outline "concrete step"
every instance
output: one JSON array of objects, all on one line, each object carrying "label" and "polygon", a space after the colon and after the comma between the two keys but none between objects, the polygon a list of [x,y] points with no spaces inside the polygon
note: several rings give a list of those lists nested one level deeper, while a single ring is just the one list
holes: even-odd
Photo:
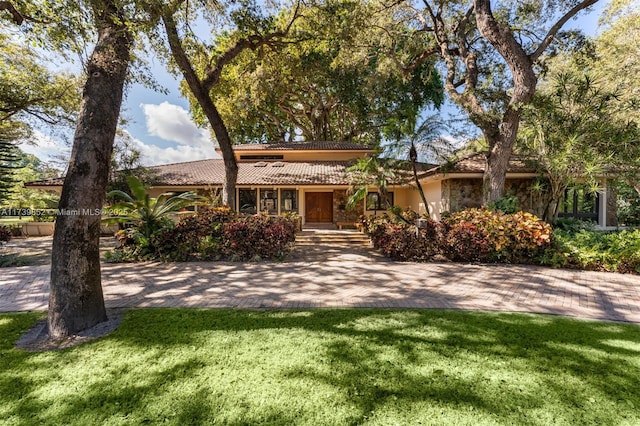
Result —
[{"label": "concrete step", "polygon": [[370,242],[369,237],[364,233],[357,231],[316,230],[305,230],[298,233],[296,237],[296,246],[314,246],[318,245],[331,246],[369,246]]}]

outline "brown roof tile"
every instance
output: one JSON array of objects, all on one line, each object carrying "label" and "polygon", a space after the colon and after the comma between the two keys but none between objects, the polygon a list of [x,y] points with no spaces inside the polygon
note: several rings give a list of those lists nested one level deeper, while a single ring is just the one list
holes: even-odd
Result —
[{"label": "brown roof tile", "polygon": [[[345,176],[345,169],[352,163],[348,161],[280,162],[257,162],[238,163],[238,174],[237,185],[345,185],[349,183]],[[177,186],[184,185],[222,185],[224,178],[224,162],[219,159],[212,159],[185,163],[181,163],[158,166],[152,168],[156,173],[157,185]]]},{"label": "brown roof tile", "polygon": [[[478,153],[455,161],[451,163],[435,167],[425,172],[421,177],[426,177],[438,174],[473,173],[484,173],[486,165],[486,153]],[[537,170],[534,163],[526,157],[514,154],[510,157],[507,173],[535,173]]]}]

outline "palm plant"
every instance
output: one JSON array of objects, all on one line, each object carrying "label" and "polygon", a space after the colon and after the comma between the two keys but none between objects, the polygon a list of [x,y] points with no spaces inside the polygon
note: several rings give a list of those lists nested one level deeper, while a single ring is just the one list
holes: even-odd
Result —
[{"label": "palm plant", "polygon": [[346,171],[351,182],[350,195],[347,204],[347,208],[351,208],[364,199],[368,192],[368,188],[372,186],[377,187],[378,193],[381,201],[385,209],[393,207],[389,205],[388,189],[390,183],[397,179],[396,169],[391,163],[393,160],[381,157],[377,154],[365,158],[361,158],[353,165],[349,167]]},{"label": "palm plant", "polygon": [[389,146],[389,151],[392,156],[399,159],[409,158],[413,174],[414,182],[424,205],[428,217],[431,212],[418,175],[418,169],[419,157],[423,162],[430,163],[440,163],[451,156],[453,152],[453,144],[441,135],[445,125],[438,115],[432,115],[425,118],[415,130],[412,134],[406,137],[399,138]]},{"label": "palm plant", "polygon": [[112,206],[113,209],[124,213],[104,220],[108,223],[134,223],[138,232],[148,240],[157,232],[167,226],[170,221],[170,215],[177,213],[184,208],[193,206],[200,203],[203,198],[192,192],[188,192],[177,195],[173,193],[164,193],[155,198],[149,196],[140,180],[136,176],[131,176],[126,179],[132,195],[120,190],[115,190],[108,193],[107,197],[118,197],[124,200]]}]

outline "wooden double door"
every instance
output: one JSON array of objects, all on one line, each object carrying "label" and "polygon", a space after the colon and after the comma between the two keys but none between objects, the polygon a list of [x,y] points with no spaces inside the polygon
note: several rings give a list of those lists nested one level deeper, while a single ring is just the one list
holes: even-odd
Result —
[{"label": "wooden double door", "polygon": [[333,192],[305,192],[305,221],[315,223],[329,223],[333,221]]}]

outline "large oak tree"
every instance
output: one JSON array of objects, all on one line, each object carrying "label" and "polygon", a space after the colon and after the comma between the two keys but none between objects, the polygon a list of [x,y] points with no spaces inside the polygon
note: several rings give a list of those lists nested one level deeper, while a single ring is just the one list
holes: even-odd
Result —
[{"label": "large oak tree", "polygon": [[515,142],[522,114],[522,107],[530,102],[535,91],[538,77],[538,69],[536,65],[552,43],[558,39],[562,27],[580,12],[597,2],[597,0],[577,0],[555,1],[531,0],[514,2],[504,1],[476,0],[469,2],[442,0],[425,0],[421,2],[406,2],[403,18],[411,14],[416,22],[415,38],[429,36],[429,42],[421,53],[405,63],[406,69],[433,55],[439,55],[445,71],[444,87],[450,99],[466,112],[470,120],[480,129],[489,148],[484,182],[485,202],[494,201],[503,196],[507,165]]}]

